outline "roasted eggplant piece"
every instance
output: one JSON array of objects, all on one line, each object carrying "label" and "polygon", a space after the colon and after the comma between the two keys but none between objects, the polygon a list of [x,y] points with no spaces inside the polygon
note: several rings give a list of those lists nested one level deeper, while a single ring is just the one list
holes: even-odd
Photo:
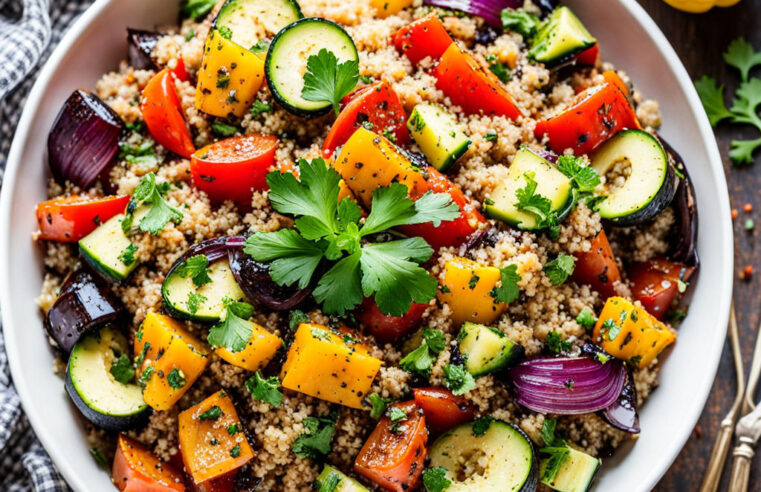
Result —
[{"label": "roasted eggplant piece", "polygon": [[96,328],[118,319],[123,314],[123,306],[111,291],[108,285],[98,276],[88,269],[78,268],[68,276],[63,285],[59,297],[47,312],[44,323],[48,334],[56,343],[61,350],[68,354],[83,335]]},{"label": "roasted eggplant piece", "polygon": [[616,402],[605,409],[599,412],[599,415],[612,426],[632,434],[638,434],[640,431],[637,409],[637,395],[636,388],[633,381],[631,371],[628,371],[624,385],[620,395]]},{"label": "roasted eggplant piece", "polygon": [[128,52],[128,60],[130,65],[136,69],[156,70],[158,67],[152,55],[154,49],[158,41],[161,36],[158,32],[127,28]]},{"label": "roasted eggplant piece", "polygon": [[677,238],[672,244],[668,256],[673,261],[679,262],[691,267],[698,267],[699,259],[696,249],[698,230],[698,214],[694,190],[688,170],[681,156],[665,140],[661,139],[663,145],[675,170],[683,176],[676,191],[672,204],[676,217],[671,236]]}]

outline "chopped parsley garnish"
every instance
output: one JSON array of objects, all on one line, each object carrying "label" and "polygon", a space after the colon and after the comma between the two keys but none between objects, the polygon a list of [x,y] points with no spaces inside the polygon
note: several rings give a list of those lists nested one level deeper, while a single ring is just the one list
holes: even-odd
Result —
[{"label": "chopped parsley garnish", "polygon": [[241,430],[238,425],[237,423],[229,425],[226,429],[229,435],[234,435],[239,432],[241,432]]},{"label": "chopped parsley garnish", "polygon": [[559,285],[565,282],[573,273],[575,266],[575,257],[562,253],[553,260],[544,265],[543,270],[553,285]]},{"label": "chopped parsley garnish", "polygon": [[214,122],[211,126],[212,133],[219,137],[229,137],[235,134],[237,130],[235,126],[219,122]]},{"label": "chopped parsley garnish", "polygon": [[517,265],[511,264],[504,267],[500,268],[500,286],[496,287],[496,286],[490,291],[489,295],[493,298],[495,303],[511,303],[519,297],[520,293],[520,288],[517,283],[521,280],[521,276],[517,272]]},{"label": "chopped parsley garnish", "polygon": [[620,331],[621,327],[617,324],[611,319],[607,319],[603,324],[600,331],[601,335],[604,339],[605,335],[611,341],[615,339]]},{"label": "chopped parsley garnish", "polygon": [[144,139],[136,148],[126,144],[120,144],[117,158],[125,161],[130,164],[136,164],[147,167],[152,167],[157,166],[162,162],[162,158],[155,153],[154,145],[154,141],[150,139]]},{"label": "chopped parsley garnish", "polygon": [[389,417],[392,422],[397,422],[403,420],[407,418],[407,413],[399,407],[391,407],[389,413]]},{"label": "chopped parsley garnish", "polygon": [[247,321],[253,314],[254,307],[249,304],[244,302],[229,302],[226,307],[225,317],[223,321],[210,329],[207,340],[214,347],[223,347],[232,352],[239,352],[244,349],[253,332],[252,325]]},{"label": "chopped parsley garnish", "polygon": [[369,237],[401,225],[432,222],[434,226],[459,216],[459,208],[446,193],[427,193],[414,202],[407,198],[408,188],[399,182],[373,191],[371,211],[360,225],[361,209],[353,199],[345,198],[338,204],[340,175],[320,158],[309,162],[300,160],[300,181],[291,173],[272,172],[266,176],[270,189],[269,199],[275,211],[295,216],[295,229],[283,229],[273,232],[256,232],[246,240],[244,251],[258,261],[270,262],[270,276],[277,285],[298,285],[300,289],[308,286],[319,265],[331,265],[318,281],[312,296],[321,304],[324,313],[341,315],[359,305],[365,297],[373,296],[381,312],[395,316],[405,315],[413,302],[426,303],[436,295],[437,282],[420,264],[432,256],[433,250],[422,238],[416,237],[377,243],[367,242]]},{"label": "chopped parsley garnish", "polygon": [[471,291],[472,290],[476,287],[477,284],[480,279],[478,276],[473,273],[472,273],[471,277],[468,283],[468,287]]},{"label": "chopped parsley garnish", "polygon": [[484,137],[485,141],[495,141],[499,138],[495,130],[491,129],[490,130],[489,129]]},{"label": "chopped parsley garnish", "polygon": [[482,436],[489,428],[491,424],[494,420],[494,418],[490,416],[482,416],[475,420],[472,425],[472,433],[474,437]]},{"label": "chopped parsley garnish", "polygon": [[391,398],[382,398],[378,393],[374,393],[366,396],[366,401],[370,404],[371,408],[370,413],[370,417],[377,420],[385,413],[388,404],[394,400]]},{"label": "chopped parsley garnish", "polygon": [[190,18],[197,20],[207,15],[213,8],[217,1],[215,0],[187,0],[182,6],[180,10],[183,17]]},{"label": "chopped parsley garnish", "polygon": [[110,370],[111,375],[113,376],[115,380],[123,384],[128,384],[134,379],[135,371],[129,357],[125,354],[121,354],[112,364]]},{"label": "chopped parsley garnish", "polygon": [[595,324],[597,320],[592,310],[588,308],[584,308],[579,314],[575,320],[588,331],[592,329]]},{"label": "chopped parsley garnish", "polygon": [[329,102],[334,109],[337,116],[339,113],[339,103],[343,97],[350,93],[357,83],[359,78],[358,60],[350,60],[340,63],[334,53],[324,48],[315,55],[309,56],[304,77],[304,86],[300,95],[306,100],[316,102]]},{"label": "chopped parsley garnish", "polygon": [[585,161],[580,157],[564,155],[558,156],[557,166],[559,170],[571,180],[573,186],[580,191],[585,192],[592,192],[600,183],[600,178],[597,172],[591,167],[581,165]]},{"label": "chopped parsley garnish", "polygon": [[295,331],[301,323],[308,323],[311,321],[310,316],[298,309],[295,309],[290,312],[289,317],[289,327],[291,331]]},{"label": "chopped parsley garnish", "polygon": [[183,215],[181,211],[171,206],[162,196],[169,186],[157,185],[155,174],[151,172],[144,176],[134,191],[128,205],[125,217],[122,221],[122,230],[127,231],[131,228],[134,217],[134,213],[138,206],[143,205],[149,206],[151,210],[139,221],[139,229],[144,232],[149,232],[154,235],[158,234],[170,220],[176,224],[182,221]]},{"label": "chopped parsley garnish", "polygon": [[235,458],[239,457],[241,452],[241,448],[240,444],[237,444],[231,449],[230,454],[231,457]]},{"label": "chopped parsley garnish", "polygon": [[330,333],[326,330],[322,328],[312,328],[311,331],[311,335],[315,338],[319,340],[326,341],[330,341],[331,337],[330,338]]},{"label": "chopped parsley garnish", "polygon": [[155,366],[150,365],[143,370],[138,380],[139,385],[144,388],[150,380],[155,371]]},{"label": "chopped parsley garnish", "polygon": [[249,48],[249,52],[250,51],[254,53],[263,53],[267,52],[271,43],[270,39],[259,39],[254,45]]},{"label": "chopped parsley garnish", "polygon": [[489,62],[488,68],[501,82],[506,83],[510,79],[512,75],[510,71],[503,63],[499,61],[495,55],[490,55],[486,57],[486,61]]},{"label": "chopped parsley garnish", "polygon": [[250,109],[250,113],[255,117],[256,117],[264,113],[270,112],[273,106],[258,99],[254,101],[254,102]]},{"label": "chopped parsley garnish", "polygon": [[219,32],[220,36],[226,39],[231,40],[233,33],[231,29],[227,26],[221,26],[216,30]]},{"label": "chopped parsley garnish", "polygon": [[[139,367],[143,362],[145,358],[147,351],[150,350],[151,346],[150,342],[146,342],[142,349],[140,353],[136,358],[135,356],[135,365]],[[140,338],[142,338],[142,331],[137,333],[141,335]]]},{"label": "chopped parsley garnish", "polygon": [[360,81],[365,84],[370,84],[373,80],[373,78],[369,76],[365,75],[360,75],[359,78]]},{"label": "chopped parsley garnish", "polygon": [[424,470],[422,477],[424,486],[428,492],[441,492],[447,489],[451,485],[451,481],[446,478],[447,469],[441,467],[435,467]]},{"label": "chopped parsley garnish", "polygon": [[293,442],[292,449],[295,455],[302,458],[317,458],[328,454],[331,449],[331,442],[335,429],[337,415],[331,414],[328,418],[316,417],[308,417],[304,419],[302,423],[306,431]]},{"label": "chopped parsley garnish", "polygon": [[514,204],[517,209],[528,213],[534,216],[536,220],[538,228],[547,229],[549,235],[552,239],[556,239],[560,234],[559,220],[556,212],[552,210],[552,202],[547,198],[537,193],[536,190],[538,185],[533,172],[528,172],[522,175],[526,182],[526,186],[516,190],[516,194],[517,202]]},{"label": "chopped parsley garnish", "polygon": [[463,365],[451,363],[444,367],[445,381],[447,387],[451,390],[454,395],[461,395],[470,391],[476,387],[475,378],[467,371]]},{"label": "chopped parsley garnish", "polygon": [[209,270],[209,260],[205,255],[201,254],[190,257],[186,260],[176,269],[176,273],[183,278],[191,277],[193,284],[198,288],[212,281],[208,274]]},{"label": "chopped parsley garnish", "polygon": [[676,308],[668,311],[665,316],[666,321],[673,323],[678,322],[684,319],[687,315],[687,308]]},{"label": "chopped parsley garnish", "polygon": [[545,418],[542,425],[541,434],[542,440],[546,446],[561,447],[566,445],[566,441],[556,435],[557,420]]},{"label": "chopped parsley garnish", "polygon": [[118,258],[120,259],[125,266],[130,266],[135,262],[135,258],[134,254],[138,251],[138,247],[133,244],[129,244],[120,254]]},{"label": "chopped parsley garnish", "polygon": [[545,340],[545,344],[549,350],[555,353],[559,353],[566,352],[571,349],[572,344],[568,341],[563,339],[561,335],[557,332],[553,330],[553,331],[548,332]]},{"label": "chopped parsley garnish", "polygon": [[394,143],[396,143],[396,135],[391,131],[387,128],[383,128],[383,136],[389,140]]},{"label": "chopped parsley garnish", "polygon": [[172,389],[180,389],[186,385],[186,378],[182,370],[175,368],[168,373],[167,377],[167,381],[169,385]]},{"label": "chopped parsley garnish", "polygon": [[642,359],[642,357],[641,355],[637,355],[630,358],[629,361],[630,364],[635,367],[639,366],[640,363]]},{"label": "chopped parsley garnish", "polygon": [[196,314],[200,306],[208,299],[203,295],[191,291],[188,295],[188,299],[186,303],[188,309],[191,314]]},{"label": "chopped parsley garnish", "polygon": [[95,448],[91,448],[89,451],[91,455],[99,467],[104,469],[108,469],[109,465],[106,458],[99,450]]},{"label": "chopped parsley garnish", "polygon": [[436,357],[445,347],[445,341],[443,333],[439,330],[431,329],[425,329],[423,332],[423,340],[420,346],[405,356],[399,363],[400,367],[407,372],[416,373],[420,374],[424,376],[428,376]]},{"label": "chopped parsley garnish", "polygon": [[219,418],[222,414],[222,410],[219,406],[215,405],[210,408],[206,411],[202,413],[198,416],[199,420],[215,420]]},{"label": "chopped parsley garnish", "polygon": [[569,449],[566,447],[546,447],[539,450],[542,453],[550,455],[546,462],[541,478],[541,481],[545,483],[551,483],[557,474],[560,468],[570,453]]},{"label": "chopped parsley garnish", "polygon": [[248,379],[245,383],[247,389],[254,399],[268,403],[276,407],[280,405],[283,399],[283,395],[278,389],[280,386],[280,380],[275,376],[264,378],[258,370],[252,377]]},{"label": "chopped parsley garnish", "polygon": [[501,11],[501,20],[503,28],[509,30],[519,33],[527,40],[533,37],[536,32],[541,21],[538,17],[522,9],[511,9],[507,8]]},{"label": "chopped parsley garnish", "polygon": [[[732,101],[732,105],[728,110],[724,102],[724,86],[718,86],[715,79],[704,75],[695,85],[712,127],[724,120],[737,124],[746,124],[754,127],[761,133],[761,117],[756,110],[761,103],[761,79],[754,77],[749,78],[749,72],[755,66],[761,64],[761,52],[755,51],[752,45],[742,38],[738,38],[730,43],[724,55],[724,59],[727,64],[738,69],[741,75],[742,81]],[[761,137],[750,140],[731,140],[729,155],[733,163],[738,166],[753,164],[753,156],[757,149],[761,147]]]}]

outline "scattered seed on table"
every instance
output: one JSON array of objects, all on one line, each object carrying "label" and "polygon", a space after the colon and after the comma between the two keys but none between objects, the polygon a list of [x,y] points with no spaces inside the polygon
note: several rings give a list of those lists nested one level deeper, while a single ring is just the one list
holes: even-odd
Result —
[{"label": "scattered seed on table", "polygon": [[749,218],[750,219],[746,219],[744,224],[744,228],[749,231],[753,230],[755,226],[754,221],[753,219]]},{"label": "scattered seed on table", "polygon": [[740,274],[740,279],[745,280],[750,280],[753,274],[753,267],[750,265],[746,265]]},{"label": "scattered seed on table", "polygon": [[736,209],[732,209],[731,212],[731,216],[733,220],[737,219],[738,215],[738,210]]},{"label": "scattered seed on table", "polygon": [[746,203],[743,207],[744,212],[749,213],[753,211],[753,207],[751,203]]}]

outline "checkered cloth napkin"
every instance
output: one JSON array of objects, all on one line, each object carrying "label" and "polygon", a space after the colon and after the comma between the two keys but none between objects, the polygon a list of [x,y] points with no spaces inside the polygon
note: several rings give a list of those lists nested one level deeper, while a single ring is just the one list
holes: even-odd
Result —
[{"label": "checkered cloth napkin", "polygon": [[[0,0],[0,187],[9,148],[27,95],[36,78],[37,72],[73,21],[88,7],[93,0]],[[70,490],[36,437],[25,416],[10,377],[1,326],[0,329],[0,492],[66,492]]]}]

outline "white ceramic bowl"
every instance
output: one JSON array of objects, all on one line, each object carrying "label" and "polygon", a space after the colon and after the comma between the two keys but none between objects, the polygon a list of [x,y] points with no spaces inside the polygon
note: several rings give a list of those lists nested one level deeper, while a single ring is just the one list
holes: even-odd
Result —
[{"label": "white ceramic bowl", "polygon": [[[665,360],[660,386],[640,411],[642,433],[636,443],[627,443],[610,459],[605,460],[597,491],[649,491],[668,468],[687,439],[700,414],[712,384],[724,342],[732,285],[733,247],[728,197],[720,157],[708,122],[689,77],[670,45],[651,19],[634,0],[567,1],[600,42],[603,57],[627,71],[642,94],[660,101],[663,120],[662,135],[683,155],[694,182],[700,218],[698,249],[702,264],[692,304],[674,348]],[[66,397],[61,379],[52,373],[52,356],[43,332],[41,316],[34,300],[40,290],[43,273],[41,254],[29,237],[37,227],[33,212],[37,202],[46,199],[46,135],[60,107],[75,88],[92,88],[102,73],[116,68],[126,52],[125,27],[147,28],[176,21],[177,1],[161,0],[98,0],[68,32],[41,72],[27,102],[10,153],[0,205],[0,305],[12,375],[27,414],[40,439],[71,486],[76,490],[104,492],[113,489],[107,474],[98,469],[90,455],[78,414]]]}]

